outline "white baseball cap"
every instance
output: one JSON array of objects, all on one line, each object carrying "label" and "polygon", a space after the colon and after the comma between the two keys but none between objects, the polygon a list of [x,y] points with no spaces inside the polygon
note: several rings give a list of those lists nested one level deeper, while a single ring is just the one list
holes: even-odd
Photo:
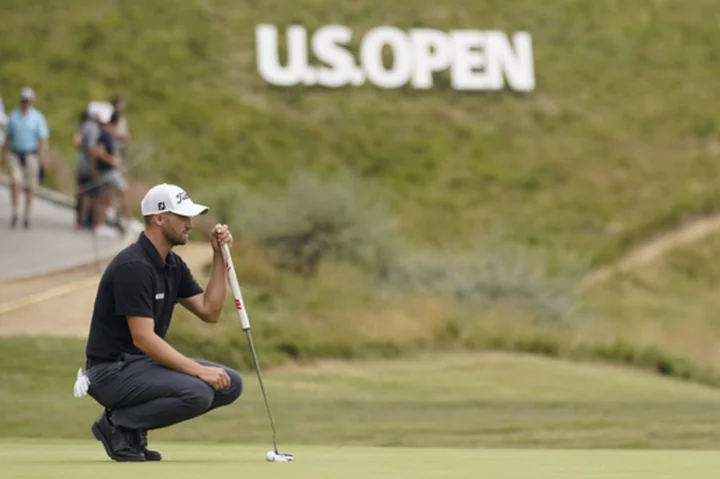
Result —
[{"label": "white baseball cap", "polygon": [[152,187],[146,194],[141,203],[142,216],[171,212],[183,216],[192,217],[204,214],[210,209],[206,206],[194,203],[183,189],[175,185],[164,183]]},{"label": "white baseball cap", "polygon": [[34,101],[36,97],[35,98],[35,93],[33,89],[29,87],[24,87],[21,91],[20,96],[21,100],[25,100]]},{"label": "white baseball cap", "polygon": [[88,115],[92,118],[97,120],[101,123],[105,124],[110,122],[114,110],[113,106],[109,103],[105,102],[90,102],[87,108]]}]

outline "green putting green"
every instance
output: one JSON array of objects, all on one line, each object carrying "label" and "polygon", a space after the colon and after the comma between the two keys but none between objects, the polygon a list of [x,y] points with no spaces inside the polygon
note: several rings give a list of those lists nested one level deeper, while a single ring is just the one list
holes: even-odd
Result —
[{"label": "green putting green", "polygon": [[348,479],[365,478],[454,478],[531,479],[579,478],[648,479],[671,478],[696,479],[715,478],[720,467],[720,455],[709,451],[548,450],[472,449],[448,448],[406,448],[299,446],[283,447],[297,456],[293,463],[267,463],[264,458],[268,445],[199,444],[195,443],[156,443],[165,455],[164,462],[139,464],[115,463],[108,459],[99,443],[89,441],[6,439],[0,442],[0,476],[4,479],[128,479],[143,479],[157,476],[175,479],[194,479],[212,477],[267,479],[273,478],[314,479],[319,477]]}]

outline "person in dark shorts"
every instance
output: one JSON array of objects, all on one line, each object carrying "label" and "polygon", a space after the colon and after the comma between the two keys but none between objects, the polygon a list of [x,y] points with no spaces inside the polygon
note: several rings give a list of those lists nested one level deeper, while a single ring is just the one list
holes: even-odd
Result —
[{"label": "person in dark shorts", "polygon": [[116,212],[112,218],[106,219],[120,227],[125,234],[132,234],[137,232],[132,223],[131,210],[128,203],[128,182],[125,176],[123,161],[122,157],[118,155],[120,149],[119,141],[114,134],[120,118],[118,113],[114,111],[108,124],[103,126],[99,139],[99,143],[114,160],[114,163],[98,163],[98,169],[100,188],[100,202],[103,207],[111,208],[104,210],[117,212],[119,206],[119,216]]},{"label": "person in dark shorts", "polygon": [[157,461],[162,459],[159,452],[148,449],[147,431],[166,427],[197,417],[215,409],[232,403],[242,394],[242,379],[239,373],[225,366],[207,361],[187,358],[164,340],[177,302],[205,322],[214,323],[218,321],[223,310],[227,292],[226,272],[221,246],[232,242],[232,236],[226,225],[218,224],[211,231],[212,263],[209,282],[205,290],[197,283],[183,259],[171,249],[175,246],[185,244],[195,216],[206,213],[208,208],[193,202],[185,191],[175,185],[159,184],[150,189],[140,204],[146,226],[137,241],[124,249],[111,261],[102,275],[98,288],[86,348],[86,369],[84,391],[77,391],[80,380],[76,383],[76,397],[86,393],[106,409],[91,427],[92,433],[103,445],[108,456],[115,461],[128,462]]}]

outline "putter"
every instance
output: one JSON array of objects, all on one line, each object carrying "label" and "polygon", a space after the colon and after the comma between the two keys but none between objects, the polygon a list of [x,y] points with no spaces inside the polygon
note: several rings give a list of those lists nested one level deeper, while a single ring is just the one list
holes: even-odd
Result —
[{"label": "putter", "polygon": [[236,308],[241,324],[242,328],[246,334],[251,352],[255,369],[271,425],[273,434],[272,438],[274,450],[267,453],[265,458],[269,462],[288,462],[294,460],[294,455],[287,453],[279,452],[276,440],[276,428],[274,419],[265,389],[257,355],[252,337],[250,324],[243,300],[240,288],[228,245],[223,243],[222,252],[224,257],[228,279],[233,293]]}]

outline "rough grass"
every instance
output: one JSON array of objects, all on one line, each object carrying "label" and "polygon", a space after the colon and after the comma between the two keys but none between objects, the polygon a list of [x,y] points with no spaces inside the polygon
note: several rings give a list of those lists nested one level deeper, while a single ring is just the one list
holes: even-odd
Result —
[{"label": "rough grass", "polygon": [[[254,334],[264,342],[264,362],[276,365],[291,360],[311,360],[317,358],[395,358],[427,350],[495,350],[525,352],[559,358],[600,361],[633,366],[662,375],[719,386],[720,377],[712,347],[714,337],[702,337],[708,329],[698,329],[691,323],[675,323],[674,334],[665,334],[662,342],[647,331],[662,331],[663,324],[654,323],[654,316],[647,311],[636,310],[637,316],[607,317],[624,303],[600,289],[585,292],[577,301],[583,312],[569,317],[544,317],[542,304],[536,306],[509,288],[507,296],[459,298],[442,289],[462,277],[451,268],[442,271],[447,277],[436,283],[430,281],[424,295],[414,288],[380,281],[354,265],[335,261],[326,262],[315,277],[307,279],[274,267],[263,248],[250,239],[239,239],[234,246],[233,255]],[[238,327],[232,300],[228,298],[223,324],[208,328],[179,307],[170,338],[190,353],[243,367],[251,366],[251,358],[244,347],[247,338]],[[496,277],[490,274],[487,291],[504,287],[513,274],[506,272]],[[533,286],[539,295],[553,293],[544,280],[534,284],[523,278],[519,285]],[[560,299],[572,297],[570,290],[563,290]],[[707,348],[697,351],[698,341],[703,341]],[[202,285],[207,279],[198,277]]]},{"label": "rough grass", "polygon": [[[1,93],[11,103],[21,85],[32,84],[40,94],[39,106],[47,112],[53,132],[53,144],[72,159],[70,136],[78,111],[90,99],[103,98],[118,90],[131,96],[131,124],[138,137],[159,146],[154,159],[136,172],[151,180],[180,181],[192,191],[220,178],[241,180],[260,190],[279,184],[293,167],[324,174],[342,165],[396,194],[392,207],[406,232],[417,241],[435,243],[475,233],[477,227],[501,223],[521,242],[547,245],[590,256],[595,263],[607,261],[649,234],[695,214],[716,210],[718,195],[714,180],[720,167],[715,100],[720,92],[716,74],[719,13],[713,0],[691,2],[555,1],[477,2],[416,0],[411,3],[365,0],[346,5],[328,1],[258,2],[232,0],[131,2],[115,0],[82,0],[68,4],[7,0],[2,7],[4,23],[0,70]],[[370,87],[332,91],[297,88],[287,90],[267,87],[254,71],[254,24],[270,21],[283,26],[295,21],[312,28],[329,23],[349,24],[357,36],[377,25],[528,30],[533,36],[538,89],[526,95],[457,93],[439,88],[430,92],[383,91]]]},{"label": "rough grass", "polygon": [[717,343],[720,338],[720,324],[715,313],[720,306],[717,289],[720,273],[716,259],[720,251],[720,237],[716,234],[702,241],[668,252],[658,261],[629,273],[618,275],[614,280],[594,286],[587,294],[586,304],[600,312],[601,320],[607,330],[624,331],[628,339],[638,346],[650,346],[672,351],[695,362],[715,366],[719,360]]}]

